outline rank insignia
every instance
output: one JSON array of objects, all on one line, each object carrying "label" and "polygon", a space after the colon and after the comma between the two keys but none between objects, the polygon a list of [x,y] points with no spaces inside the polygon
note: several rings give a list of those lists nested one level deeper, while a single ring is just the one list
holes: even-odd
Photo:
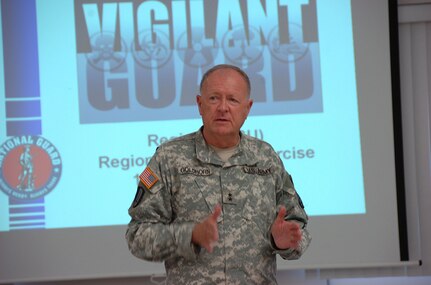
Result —
[{"label": "rank insignia", "polygon": [[139,176],[140,181],[148,188],[146,189],[150,189],[159,179],[149,167],[146,167],[145,169]]}]

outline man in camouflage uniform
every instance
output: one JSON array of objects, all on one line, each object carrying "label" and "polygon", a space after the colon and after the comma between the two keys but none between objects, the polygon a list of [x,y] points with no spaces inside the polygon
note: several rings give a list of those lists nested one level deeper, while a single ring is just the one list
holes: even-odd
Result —
[{"label": "man in camouflage uniform", "polygon": [[197,95],[197,102],[204,126],[195,133],[186,135],[161,145],[141,175],[139,187],[129,213],[132,219],[128,226],[126,237],[131,253],[138,257],[150,261],[164,261],[167,274],[167,284],[276,284],[276,253],[287,259],[298,259],[307,248],[311,239],[306,227],[308,219],[290,176],[285,170],[281,160],[269,144],[240,132],[241,127],[247,117],[253,102],[250,98],[250,83],[246,74],[238,68],[228,65],[218,65],[207,71],[201,82],[201,95]]}]

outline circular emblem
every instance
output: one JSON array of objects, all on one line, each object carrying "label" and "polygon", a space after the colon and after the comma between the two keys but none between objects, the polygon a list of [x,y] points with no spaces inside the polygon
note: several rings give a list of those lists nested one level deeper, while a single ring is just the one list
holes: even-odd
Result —
[{"label": "circular emblem", "polygon": [[0,175],[0,189],[9,196],[18,199],[35,199],[46,195],[54,189],[60,179],[62,167],[62,162],[59,152],[51,142],[40,136],[21,136],[19,137],[13,137],[4,142],[0,148],[0,164],[1,168]]},{"label": "circular emblem", "polygon": [[303,32],[302,27],[293,23],[289,23],[289,37],[288,42],[283,42],[280,40],[278,27],[273,28],[269,35],[268,40],[269,49],[273,57],[282,62],[295,62],[301,59],[308,51],[308,43],[306,43],[301,40]]},{"label": "circular emblem", "polygon": [[157,30],[152,31],[150,30],[139,32],[138,45],[137,47],[134,42],[132,45],[132,52],[136,62],[145,68],[150,69],[156,69],[160,68],[166,64],[170,59],[172,54],[172,50],[170,48],[170,40],[168,36],[161,31]]},{"label": "circular emblem", "polygon": [[[88,63],[93,67],[98,70],[103,71],[110,71],[114,70],[122,65],[126,58],[127,54],[127,50],[117,51],[114,48],[115,38],[113,33],[107,32],[104,32],[95,34],[91,37],[90,41],[92,52],[86,55]],[[125,41],[121,40],[122,49],[126,49]]]},{"label": "circular emblem", "polygon": [[251,26],[248,27],[248,34],[244,27],[245,26],[237,26],[225,33],[222,40],[222,45],[223,51],[226,57],[232,62],[240,66],[246,65],[250,65],[259,59],[262,55],[263,47],[260,43],[260,35],[259,31],[255,28]]},{"label": "circular emblem", "polygon": [[204,29],[200,27],[194,27],[192,30],[191,45],[192,46],[188,47],[188,35],[186,32],[181,35],[178,41],[178,54],[180,58],[183,62],[189,66],[197,68],[207,66],[213,63],[218,53],[218,46],[216,41],[214,40],[205,39]]}]

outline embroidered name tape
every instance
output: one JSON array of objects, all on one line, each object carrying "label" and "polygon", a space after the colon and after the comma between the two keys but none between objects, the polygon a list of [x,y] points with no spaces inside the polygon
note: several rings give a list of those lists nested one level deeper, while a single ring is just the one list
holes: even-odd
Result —
[{"label": "embroidered name tape", "polygon": [[180,167],[178,170],[179,174],[192,174],[198,176],[207,176],[211,175],[211,172],[209,168],[202,168],[184,167]]},{"label": "embroidered name tape", "polygon": [[263,175],[267,175],[271,174],[271,168],[266,168],[250,167],[244,166],[243,169],[244,172],[250,174]]}]

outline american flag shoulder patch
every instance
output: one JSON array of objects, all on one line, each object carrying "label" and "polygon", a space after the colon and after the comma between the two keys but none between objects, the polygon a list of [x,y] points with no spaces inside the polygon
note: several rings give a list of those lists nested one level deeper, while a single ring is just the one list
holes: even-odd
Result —
[{"label": "american flag shoulder patch", "polygon": [[145,169],[139,176],[140,181],[148,188],[146,189],[150,189],[159,179],[155,173],[148,167],[145,168]]}]

